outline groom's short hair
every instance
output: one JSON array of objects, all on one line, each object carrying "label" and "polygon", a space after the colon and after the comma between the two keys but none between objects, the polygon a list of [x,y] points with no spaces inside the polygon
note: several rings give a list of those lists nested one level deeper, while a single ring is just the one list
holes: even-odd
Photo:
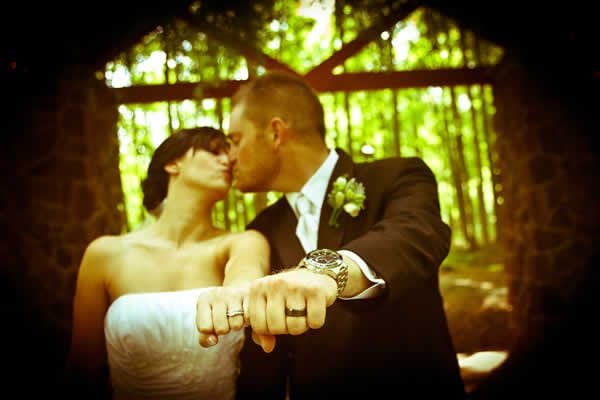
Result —
[{"label": "groom's short hair", "polygon": [[270,71],[241,85],[232,98],[232,107],[244,103],[246,116],[259,128],[264,128],[274,116],[282,119],[290,126],[293,131],[303,134],[317,132],[323,139],[325,135],[324,110],[316,91],[304,80],[300,77],[283,71]]}]

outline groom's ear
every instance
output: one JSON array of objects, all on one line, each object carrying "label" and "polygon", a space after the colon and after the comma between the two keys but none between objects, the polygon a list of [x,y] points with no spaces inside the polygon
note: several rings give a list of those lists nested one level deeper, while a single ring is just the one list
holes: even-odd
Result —
[{"label": "groom's ear", "polygon": [[279,117],[275,117],[271,119],[271,137],[275,146],[278,146],[288,139],[289,134],[289,130],[286,122]]}]

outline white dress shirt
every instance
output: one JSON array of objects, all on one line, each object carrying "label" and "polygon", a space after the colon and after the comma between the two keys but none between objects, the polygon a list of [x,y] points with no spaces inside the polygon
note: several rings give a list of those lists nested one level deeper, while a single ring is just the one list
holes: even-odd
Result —
[{"label": "white dress shirt", "polygon": [[[320,167],[303,186],[300,192],[286,193],[285,195],[288,202],[298,218],[300,218],[296,206],[296,202],[301,194],[308,198],[314,207],[312,216],[308,217],[316,223],[307,224],[315,228],[303,233],[297,232],[298,235],[306,236],[308,237],[298,237],[305,251],[308,252],[316,249],[321,211],[321,207],[326,195],[327,186],[339,156],[335,150],[331,149],[327,158]],[[338,252],[350,258],[357,263],[365,277],[374,284],[357,295],[349,298],[339,297],[346,300],[371,298],[380,295],[385,287],[385,281],[376,274],[366,263],[363,259],[353,252],[341,248]]]}]

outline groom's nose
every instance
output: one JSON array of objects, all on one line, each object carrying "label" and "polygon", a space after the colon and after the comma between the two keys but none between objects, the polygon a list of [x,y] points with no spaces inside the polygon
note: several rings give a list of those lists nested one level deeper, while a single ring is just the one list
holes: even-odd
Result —
[{"label": "groom's nose", "polygon": [[235,163],[235,162],[237,158],[237,149],[234,149],[234,146],[231,146],[229,150],[228,155],[230,163],[231,164]]}]

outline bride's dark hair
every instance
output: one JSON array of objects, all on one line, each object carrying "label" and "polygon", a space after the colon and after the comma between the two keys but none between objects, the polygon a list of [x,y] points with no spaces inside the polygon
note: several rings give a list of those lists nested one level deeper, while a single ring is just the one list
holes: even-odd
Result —
[{"label": "bride's dark hair", "polygon": [[192,128],[180,129],[164,140],[155,150],[147,170],[147,174],[141,183],[143,195],[143,206],[151,213],[160,206],[167,195],[169,176],[164,167],[169,163],[184,155],[191,148],[196,149],[201,149],[213,152],[217,152],[228,148],[227,138],[222,131],[208,126],[201,126]]}]

